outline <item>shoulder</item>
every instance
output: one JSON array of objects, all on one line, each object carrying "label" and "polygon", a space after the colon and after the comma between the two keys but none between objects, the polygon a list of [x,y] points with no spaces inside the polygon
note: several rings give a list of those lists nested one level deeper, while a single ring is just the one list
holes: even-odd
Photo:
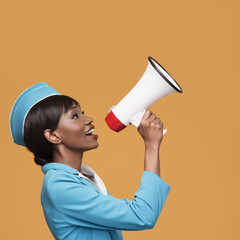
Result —
[{"label": "shoulder", "polygon": [[65,171],[61,170],[58,170],[53,169],[49,170],[45,175],[44,178],[44,182],[47,184],[54,183],[52,182],[59,181],[76,181],[78,179],[78,175],[71,174]]},{"label": "shoulder", "polygon": [[61,196],[66,190],[74,188],[78,188],[85,185],[81,179],[78,175],[71,174],[65,171],[59,170],[49,170],[45,175],[44,177],[42,189],[43,193],[52,199],[54,198],[61,197]]},{"label": "shoulder", "polygon": [[71,174],[64,171],[53,170],[49,170],[45,175],[43,184],[42,189],[42,201],[46,201],[51,203],[57,210],[62,212],[68,208],[68,207],[72,208],[82,206],[88,204],[94,199],[96,200],[100,195],[100,194],[84,182],[84,180],[77,175]]}]

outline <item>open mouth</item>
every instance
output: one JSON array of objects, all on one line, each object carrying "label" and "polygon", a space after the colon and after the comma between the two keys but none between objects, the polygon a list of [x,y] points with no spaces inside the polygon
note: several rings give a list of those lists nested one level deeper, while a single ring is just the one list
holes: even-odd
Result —
[{"label": "open mouth", "polygon": [[86,133],[86,136],[92,135],[92,132],[96,130],[94,128],[90,130]]}]

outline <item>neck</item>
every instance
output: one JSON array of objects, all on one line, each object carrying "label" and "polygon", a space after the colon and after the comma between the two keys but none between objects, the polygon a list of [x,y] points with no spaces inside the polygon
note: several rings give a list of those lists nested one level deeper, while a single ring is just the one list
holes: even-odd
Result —
[{"label": "neck", "polygon": [[62,145],[57,149],[53,149],[53,162],[62,163],[67,165],[75,169],[81,173],[81,167],[83,155],[83,152],[79,151],[74,151],[66,148],[66,147]]}]

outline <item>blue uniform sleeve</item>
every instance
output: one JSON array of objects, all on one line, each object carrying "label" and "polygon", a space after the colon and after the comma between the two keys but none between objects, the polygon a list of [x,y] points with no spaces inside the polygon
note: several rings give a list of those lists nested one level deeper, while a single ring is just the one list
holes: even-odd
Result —
[{"label": "blue uniform sleeve", "polygon": [[110,195],[104,195],[96,191],[87,185],[81,184],[69,176],[56,173],[49,180],[47,186],[47,194],[52,204],[65,219],[71,225],[88,227],[92,228],[110,230],[139,230],[150,229],[154,227],[170,190],[169,185],[165,182],[156,174],[150,171],[144,171],[141,179],[141,183],[139,188],[135,194],[132,201],[124,198],[122,199],[117,199]]}]

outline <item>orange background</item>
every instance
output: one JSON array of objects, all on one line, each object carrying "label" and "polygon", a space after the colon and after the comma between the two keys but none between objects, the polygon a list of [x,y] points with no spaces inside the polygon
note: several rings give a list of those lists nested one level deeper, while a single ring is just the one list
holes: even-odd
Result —
[{"label": "orange background", "polygon": [[1,131],[1,196],[0,200],[1,212],[0,217],[1,239],[53,239],[45,221],[40,202],[40,194],[43,177],[40,167],[34,163],[33,155],[24,148],[13,143],[10,135],[9,118],[12,105],[20,93],[37,82],[45,82],[63,94],[71,96],[79,101],[86,115],[93,117],[99,144],[99,148],[84,154],[83,162],[93,168],[103,180],[109,191],[114,197],[132,199],[139,186],[143,171],[144,155],[144,143],[133,124],[117,134],[110,130],[104,120],[110,107],[117,104],[132,88],[139,81],[147,66],[147,57],[152,56],[172,75],[183,89],[183,94],[175,93],[167,96],[156,102],[149,108],[160,117],[168,131],[164,137],[160,151],[161,163],[161,178],[170,185],[171,189],[162,211],[154,229],[145,231],[123,232],[124,239],[162,239],[167,240],[240,239],[240,196],[239,192],[240,174],[239,138],[240,134],[240,90],[239,73],[240,39],[239,14],[240,4],[238,0],[164,1],[149,0],[145,1],[85,1],[75,0],[67,1],[57,0],[25,1],[10,0],[0,2],[0,27]]}]

